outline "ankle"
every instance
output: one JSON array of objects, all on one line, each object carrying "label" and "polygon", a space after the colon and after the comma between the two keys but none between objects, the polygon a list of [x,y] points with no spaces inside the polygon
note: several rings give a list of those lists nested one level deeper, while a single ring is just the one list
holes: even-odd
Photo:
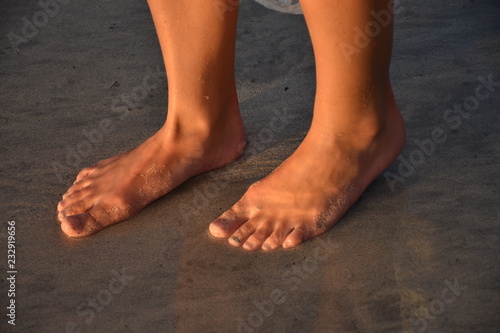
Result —
[{"label": "ankle", "polygon": [[308,136],[313,136],[315,140],[328,141],[335,145],[339,144],[351,150],[364,150],[369,147],[381,137],[387,135],[387,132],[392,130],[395,125],[399,126],[401,122],[401,117],[393,96],[392,92],[390,97],[376,102],[342,108],[342,114],[331,116],[331,110],[327,121],[318,117],[313,120]]},{"label": "ankle", "polygon": [[170,136],[176,137],[190,137],[194,139],[198,138],[202,140],[207,139],[219,133],[225,132],[228,126],[237,127],[241,127],[242,125],[237,96],[233,96],[235,97],[216,100],[207,96],[203,102],[192,100],[187,103],[170,102],[167,118],[162,130]]}]

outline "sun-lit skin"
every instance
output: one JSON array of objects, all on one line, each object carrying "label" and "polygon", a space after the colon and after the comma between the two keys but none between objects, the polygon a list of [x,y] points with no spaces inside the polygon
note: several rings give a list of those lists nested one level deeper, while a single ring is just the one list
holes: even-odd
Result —
[{"label": "sun-lit skin", "polygon": [[[212,236],[228,239],[229,244],[246,250],[290,248],[327,231],[346,213],[373,180],[397,158],[404,145],[405,135],[403,120],[395,102],[389,78],[389,67],[392,44],[392,23],[381,29],[366,46],[347,56],[340,46],[345,43],[354,45],[355,27],[364,28],[373,18],[369,12],[389,9],[388,1],[376,0],[301,0],[302,6],[313,44],[316,64],[317,86],[312,124],[308,134],[297,150],[270,175],[252,185],[236,204],[209,225]],[[83,170],[58,206],[62,230],[70,236],[85,236],[136,214],[148,204],[194,175],[227,165],[239,157],[245,144],[245,137],[237,102],[233,65],[234,61],[234,43],[237,11],[233,10],[224,11],[223,16],[213,1],[184,1],[168,2],[152,0],[149,3],[164,56],[169,82],[169,108],[166,123],[159,132],[133,151],[99,162],[96,166]]]},{"label": "sun-lit skin", "polygon": [[246,140],[238,104],[234,73],[234,49],[236,30],[237,10],[227,11],[223,20],[219,10],[209,1],[168,1],[150,0],[149,4],[161,46],[168,77],[168,115],[165,123],[159,131],[145,142],[133,150],[99,162],[95,166],[81,170],[74,185],[70,187],[58,206],[58,216],[63,232],[73,237],[89,236],[107,226],[130,218],[150,203],[173,189],[195,175],[224,166],[234,161],[243,153]]}]

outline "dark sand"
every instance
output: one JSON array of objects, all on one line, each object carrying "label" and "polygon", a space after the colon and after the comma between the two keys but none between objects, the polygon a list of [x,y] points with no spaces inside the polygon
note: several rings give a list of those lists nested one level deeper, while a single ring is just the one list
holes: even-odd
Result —
[{"label": "dark sand", "polygon": [[[399,173],[399,161],[388,170],[401,177],[393,192],[383,175],[377,179],[343,220],[328,233],[291,251],[245,253],[209,236],[208,223],[240,198],[248,185],[272,171],[297,147],[309,127],[315,87],[313,54],[303,17],[272,12],[251,1],[243,1],[238,32],[237,80],[250,146],[245,159],[238,166],[193,179],[130,220],[86,239],[68,239],[55,221],[55,205],[81,168],[137,145],[160,127],[166,113],[166,83],[160,79],[155,90],[143,95],[143,79],[157,66],[163,69],[161,54],[146,1],[71,1],[61,6],[36,35],[14,49],[6,36],[11,32],[22,36],[23,16],[32,21],[40,7],[35,1],[6,1],[1,8],[0,75],[0,181],[1,187],[0,332],[324,332],[496,332],[500,331],[499,256],[499,124],[500,86],[479,90],[485,100],[474,99],[480,76],[500,82],[500,6],[497,0],[402,1],[396,27],[392,74],[396,96],[407,124],[408,138],[402,157],[419,165]],[[7,324],[6,237],[8,220],[16,220],[16,327]],[[467,102],[472,110],[467,119],[443,121],[444,111]],[[414,140],[429,140],[440,127],[445,135],[426,156]],[[116,101],[135,94],[128,114],[117,109]],[[89,141],[85,133],[96,133],[102,120],[109,128]],[[118,283],[116,271],[130,277]],[[94,308],[87,304],[97,298]]]}]

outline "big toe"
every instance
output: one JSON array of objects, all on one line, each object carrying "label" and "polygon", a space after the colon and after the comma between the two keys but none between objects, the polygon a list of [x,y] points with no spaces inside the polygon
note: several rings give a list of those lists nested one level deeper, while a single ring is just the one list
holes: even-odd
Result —
[{"label": "big toe", "polygon": [[248,220],[243,214],[236,214],[233,210],[229,210],[222,215],[211,223],[209,227],[209,230],[212,236],[219,238],[227,238],[233,234],[236,230]]},{"label": "big toe", "polygon": [[61,222],[61,228],[63,232],[67,235],[71,237],[83,237],[91,235],[97,232],[102,229],[102,225],[94,218],[87,212],[81,214],[69,216],[64,217]]}]

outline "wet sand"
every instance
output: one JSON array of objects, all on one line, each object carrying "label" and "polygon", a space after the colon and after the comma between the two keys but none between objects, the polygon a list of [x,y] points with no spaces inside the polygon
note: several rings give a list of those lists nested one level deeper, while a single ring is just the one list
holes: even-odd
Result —
[{"label": "wet sand", "polygon": [[[8,2],[1,11],[0,72],[0,162],[1,206],[0,295],[2,332],[445,332],[496,332],[500,329],[499,258],[499,125],[500,85],[500,74],[499,5],[494,1],[402,1],[398,11],[391,73],[396,96],[407,125],[408,142],[399,160],[378,178],[339,224],[329,232],[290,251],[245,253],[209,236],[207,224],[238,200],[250,183],[265,176],[291,154],[304,136],[310,124],[315,85],[313,53],[303,17],[276,13],[250,1],[243,1],[238,30],[236,73],[242,112],[250,143],[245,158],[232,167],[196,177],[128,221],[84,239],[70,239],[63,235],[56,221],[55,205],[81,168],[139,144],[160,127],[165,116],[167,96],[160,50],[146,2],[123,1],[119,3],[96,1],[62,3],[45,17],[36,1]],[[15,298],[9,297],[7,257],[8,221],[15,221],[16,267]],[[11,298],[16,300],[16,326],[8,325],[7,307]],[[25,40],[9,42],[10,32]]]}]

